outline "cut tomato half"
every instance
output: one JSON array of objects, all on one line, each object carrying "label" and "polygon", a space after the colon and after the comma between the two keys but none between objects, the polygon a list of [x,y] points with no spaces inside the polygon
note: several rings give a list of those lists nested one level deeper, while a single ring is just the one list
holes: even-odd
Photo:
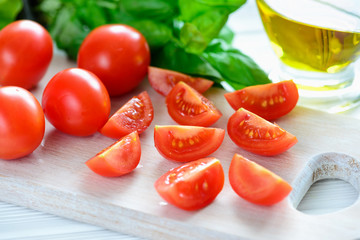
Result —
[{"label": "cut tomato half", "polygon": [[154,116],[153,107],[151,100],[147,92],[145,91],[136,96],[131,99],[110,117],[103,127],[98,131],[102,134],[109,137],[118,139],[134,131],[137,131],[139,135],[148,128],[152,121]]},{"label": "cut tomato half", "polygon": [[161,197],[167,202],[185,210],[196,210],[204,207],[210,204],[222,190],[224,183],[224,172],[219,160],[215,158],[206,158],[191,162],[190,162],[169,171],[159,178],[155,183],[155,188]]},{"label": "cut tomato half", "polygon": [[191,161],[206,157],[218,149],[223,141],[225,133],[225,129],[215,128],[210,128],[194,126],[155,126],[154,131],[154,138],[155,146],[161,155],[167,159],[182,162]]},{"label": "cut tomato half", "polygon": [[239,196],[248,201],[256,204],[263,205],[272,205],[277,203],[284,199],[292,190],[290,184],[274,173],[252,161],[249,160],[238,154],[235,154],[231,162],[229,170],[229,180],[230,184],[233,189]]},{"label": "cut tomato half", "polygon": [[102,176],[109,177],[117,177],[123,175],[132,171],[136,168],[139,163],[141,155],[141,149],[140,140],[138,135],[136,131],[127,135],[110,146],[106,148],[87,161],[86,164],[92,171]]},{"label": "cut tomato half", "polygon": [[244,108],[268,120],[273,120],[285,115],[291,111],[296,105],[298,101],[299,97],[298,90],[296,84],[291,80],[276,83],[272,83],[247,87],[243,89],[235,91],[236,92],[227,93],[224,95],[226,99],[233,109],[237,110],[240,108]]},{"label": "cut tomato half", "polygon": [[216,108],[214,104],[190,86],[183,82],[179,82],[174,86],[170,92],[166,97],[166,102],[169,114],[172,118],[175,121],[179,124],[186,125],[201,126],[206,127],[210,126],[216,122],[222,115],[220,111]]},{"label": "cut tomato half", "polygon": [[295,136],[281,128],[277,125],[270,122],[253,113],[242,108],[240,108],[229,118],[227,126],[228,133],[233,142],[243,149],[260,155],[271,156],[279,154],[287,150],[297,143],[297,139]]},{"label": "cut tomato half", "polygon": [[213,84],[214,82],[203,78],[197,77],[192,77],[188,75],[178,72],[170,70],[153,67],[148,67],[148,79],[152,87],[159,93],[165,97],[178,82],[182,81],[186,83],[195,89],[200,93],[202,93],[209,89]]}]

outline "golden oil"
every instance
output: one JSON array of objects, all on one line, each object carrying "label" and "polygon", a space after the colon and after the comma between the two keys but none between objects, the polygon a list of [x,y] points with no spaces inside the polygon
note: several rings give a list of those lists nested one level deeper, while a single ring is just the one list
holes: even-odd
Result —
[{"label": "golden oil", "polygon": [[[313,71],[325,73],[337,73],[343,70],[347,66],[358,58],[360,54],[360,16],[330,4],[321,4],[327,1],[305,0],[300,1],[284,0],[257,0],[257,4],[264,27],[272,46],[276,54],[284,64],[293,68],[304,71]],[[275,11],[273,4],[277,5],[280,10]],[[327,15],[323,14],[329,10]]]}]

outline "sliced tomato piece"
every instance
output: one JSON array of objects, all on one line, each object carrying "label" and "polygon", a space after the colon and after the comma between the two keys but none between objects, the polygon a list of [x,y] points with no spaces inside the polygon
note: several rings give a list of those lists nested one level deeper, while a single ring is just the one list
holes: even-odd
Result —
[{"label": "sliced tomato piece", "polygon": [[277,125],[270,122],[253,113],[242,108],[240,108],[229,118],[227,126],[228,133],[233,142],[243,149],[260,155],[271,156],[279,154],[287,150],[297,143],[297,139],[295,136],[281,128]]},{"label": "sliced tomato piece", "polygon": [[141,155],[141,146],[139,137],[136,131],[127,135],[114,143],[110,146],[104,149],[86,162],[86,165],[94,172],[102,176],[109,177],[117,177],[123,175],[132,171],[136,168],[139,163]]},{"label": "sliced tomato piece", "polygon": [[153,107],[151,100],[147,92],[145,91],[136,96],[131,99],[110,117],[103,127],[98,131],[102,134],[109,137],[118,139],[134,131],[137,131],[139,135],[148,128],[152,121],[154,116]]},{"label": "sliced tomato piece", "polygon": [[233,189],[239,196],[248,201],[256,204],[263,205],[272,205],[277,203],[284,199],[293,190],[290,184],[274,173],[258,164],[245,158],[239,154],[235,154],[231,162],[229,170],[229,180],[230,184]]},{"label": "sliced tomato piece", "polygon": [[185,210],[196,210],[204,207],[210,204],[222,190],[224,183],[224,172],[219,160],[215,158],[204,158],[196,161],[190,162],[169,171],[160,177],[154,184],[155,188],[161,197],[167,202]]},{"label": "sliced tomato piece", "polygon": [[225,129],[215,128],[210,128],[194,126],[160,126],[156,125],[154,129],[154,138],[155,146],[161,155],[167,159],[182,162],[191,161],[206,157],[218,149],[223,141],[225,133]]},{"label": "sliced tomato piece", "polygon": [[190,86],[197,90],[198,92],[202,93],[209,89],[213,84],[214,82],[203,78],[197,77],[192,77],[188,75],[178,72],[170,70],[153,67],[148,67],[148,79],[152,87],[159,93],[165,97],[178,82],[182,81],[186,83]]},{"label": "sliced tomato piece", "polygon": [[285,115],[291,111],[296,105],[298,101],[299,97],[298,90],[296,84],[291,80],[276,83],[272,83],[247,87],[243,89],[235,91],[236,92],[227,93],[224,95],[226,99],[233,109],[237,110],[240,108],[244,108],[268,120],[273,120]]},{"label": "sliced tomato piece", "polygon": [[190,86],[183,82],[179,82],[174,86],[170,92],[166,97],[166,102],[169,114],[172,118],[175,121],[179,124],[186,125],[201,126],[206,127],[210,126],[216,122],[222,115],[220,111],[216,108],[214,104]]}]

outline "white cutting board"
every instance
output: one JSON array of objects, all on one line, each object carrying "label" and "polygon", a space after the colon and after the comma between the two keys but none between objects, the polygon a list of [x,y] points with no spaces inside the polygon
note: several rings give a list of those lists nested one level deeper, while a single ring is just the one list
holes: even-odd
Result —
[{"label": "white cutting board", "polygon": [[[217,157],[222,163],[226,176],[224,189],[213,203],[202,210],[191,212],[184,211],[165,203],[156,192],[153,185],[157,178],[180,163],[169,161],[160,156],[153,144],[153,128],[155,124],[176,124],[168,115],[163,96],[156,93],[149,85],[145,79],[141,86],[132,92],[121,97],[112,99],[112,113],[135,95],[146,89],[153,102],[155,116],[151,126],[140,137],[142,148],[142,156],[139,167],[132,173],[118,178],[105,178],[92,173],[84,163],[98,152],[115,141],[97,133],[90,137],[75,137],[61,133],[47,123],[45,136],[42,144],[34,153],[23,159],[11,161],[0,161],[0,200],[100,226],[117,231],[151,239],[344,239],[353,239],[360,236],[360,204],[356,204],[338,212],[324,215],[307,215],[298,211],[294,207],[313,182],[321,178],[338,177],[351,182],[359,190],[360,150],[360,120],[323,113],[299,107],[295,108],[291,113],[277,121],[280,126],[297,136],[299,142],[292,148],[283,154],[273,157],[262,157],[244,151],[235,145],[226,134],[223,144],[212,156]],[[277,205],[266,207],[258,206],[247,202],[236,195],[231,189],[227,176],[229,165],[234,153],[238,153],[270,169],[291,183],[294,189],[291,196]],[[214,127],[226,128],[227,120],[234,111],[226,102],[223,90],[214,88],[205,94],[224,114]],[[42,91],[49,79],[57,72],[68,67],[74,67],[75,63],[68,61],[62,56],[55,55],[49,71],[33,93],[41,100]]]}]

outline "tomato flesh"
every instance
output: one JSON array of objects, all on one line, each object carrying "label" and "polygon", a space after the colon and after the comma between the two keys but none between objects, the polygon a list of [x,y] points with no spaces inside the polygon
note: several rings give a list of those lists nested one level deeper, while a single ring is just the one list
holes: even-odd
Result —
[{"label": "tomato flesh", "polygon": [[0,159],[4,159],[8,160],[23,157],[31,153],[40,145],[44,135],[45,129],[45,120],[43,111],[40,104],[34,96],[28,91],[20,87],[8,86],[0,88]]},{"label": "tomato flesh", "polygon": [[155,188],[161,197],[170,204],[185,210],[198,210],[210,204],[222,190],[224,183],[224,172],[219,160],[215,158],[205,158],[190,162],[169,171],[160,177],[154,184]]},{"label": "tomato flesh", "polygon": [[86,162],[86,165],[94,172],[102,176],[109,177],[118,177],[125,174],[129,173],[135,169],[140,162],[141,154],[141,146],[139,137],[136,131],[131,133],[120,139],[110,146],[104,149]]},{"label": "tomato flesh", "polygon": [[181,81],[186,83],[192,87],[200,93],[202,93],[209,89],[213,84],[214,82],[203,78],[197,77],[192,77],[188,75],[175,71],[153,67],[148,67],[148,79],[152,87],[159,93],[166,97],[171,90],[177,83]]},{"label": "tomato flesh", "polygon": [[104,135],[113,138],[120,138],[134,131],[137,131],[139,135],[148,128],[152,121],[154,116],[153,107],[151,100],[147,92],[145,91],[136,96],[131,99],[112,115],[102,128],[98,131]]},{"label": "tomato flesh", "polygon": [[270,122],[253,113],[242,108],[240,108],[229,118],[227,126],[228,133],[233,142],[247,151],[266,156],[271,156],[279,154],[287,150],[297,143],[297,139],[295,136],[281,128],[277,125]]},{"label": "tomato flesh", "polygon": [[233,109],[237,110],[240,108],[244,108],[268,120],[273,120],[283,116],[287,114],[295,107],[297,103],[299,98],[299,94],[296,85],[292,80],[289,80],[276,83],[272,83],[247,87],[243,89],[235,91],[236,92],[227,93],[224,95],[226,99]]},{"label": "tomato flesh", "polygon": [[292,190],[291,185],[276,174],[252,161],[249,160],[238,154],[235,154],[231,162],[229,170],[229,181],[231,186],[236,193],[241,197],[246,200],[255,204],[264,205],[272,205],[277,203],[283,200]]},{"label": "tomato flesh", "polygon": [[77,68],[70,68],[59,72],[51,79],[44,90],[42,100],[42,104],[44,111],[46,117],[53,126],[64,133],[77,136],[88,136],[93,134],[99,130],[106,122],[109,116],[111,106],[109,94],[102,83],[96,75],[86,70]]},{"label": "tomato flesh", "polygon": [[5,86],[18,86],[26,89],[30,89],[37,85],[37,84],[45,74],[51,61],[53,53],[53,45],[51,37],[45,28],[36,22],[29,20],[18,20],[9,24],[0,31],[0,85]]},{"label": "tomato flesh", "polygon": [[214,104],[190,86],[183,82],[179,82],[174,86],[170,92],[166,97],[166,102],[169,114],[173,120],[182,125],[188,125],[208,127],[215,123],[222,115],[220,111],[216,108]]},{"label": "tomato flesh", "polygon": [[209,128],[193,126],[155,126],[154,133],[154,138],[155,146],[161,155],[167,159],[182,162],[191,161],[206,157],[218,149],[223,141],[225,133],[225,130],[218,128]]}]

